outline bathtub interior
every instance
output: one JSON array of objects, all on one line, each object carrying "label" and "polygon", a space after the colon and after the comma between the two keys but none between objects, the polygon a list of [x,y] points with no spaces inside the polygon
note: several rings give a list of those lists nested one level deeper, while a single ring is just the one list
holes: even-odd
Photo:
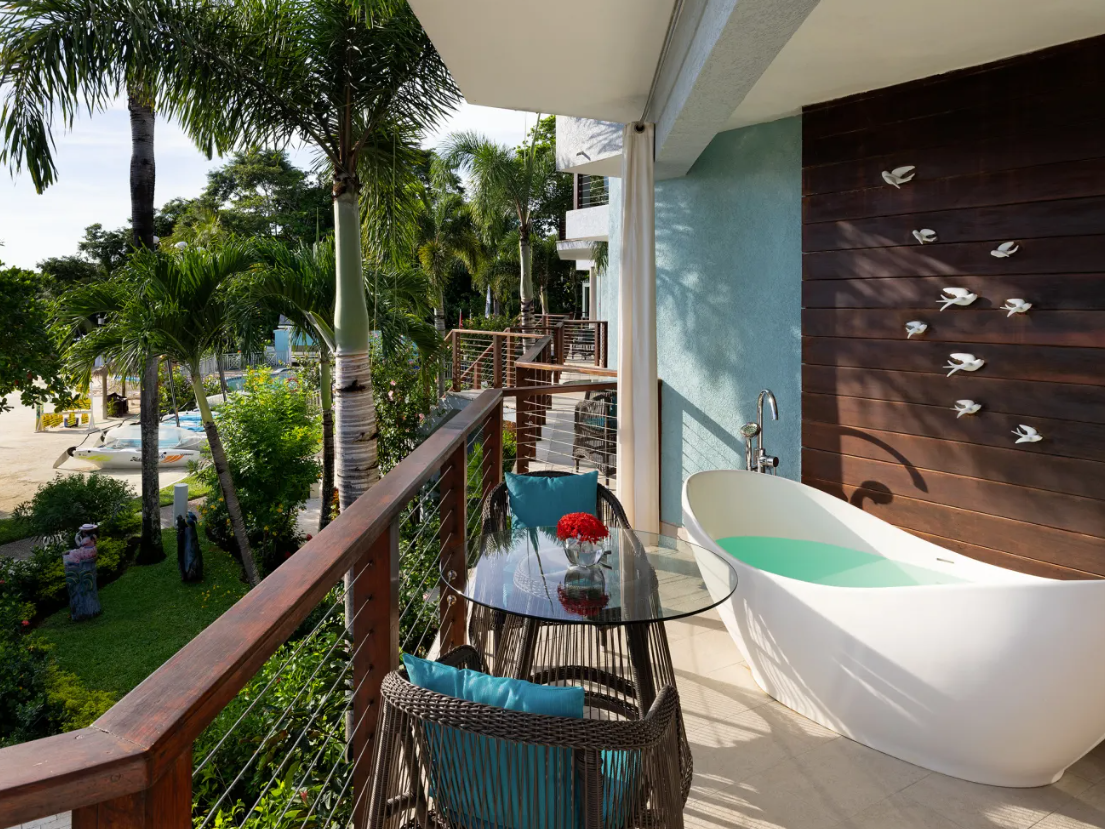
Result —
[{"label": "bathtub interior", "polygon": [[947,575],[959,582],[1019,583],[1050,581],[984,563],[936,545],[908,533],[832,495],[788,479],[736,470],[698,472],[687,480],[684,492],[685,520],[692,535],[708,538],[719,552],[718,540],[738,536],[764,536],[825,543],[879,556]]}]

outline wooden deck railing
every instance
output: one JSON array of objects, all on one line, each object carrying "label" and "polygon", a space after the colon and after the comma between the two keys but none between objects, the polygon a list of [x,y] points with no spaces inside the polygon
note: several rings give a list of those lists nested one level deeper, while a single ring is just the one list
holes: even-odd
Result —
[{"label": "wooden deck railing", "polygon": [[544,336],[550,339],[549,359],[554,363],[578,365],[585,360],[598,368],[605,368],[608,361],[608,323],[600,320],[572,320],[565,317],[540,316],[529,332],[513,329],[503,332],[455,329],[446,334],[446,345],[451,354],[443,385],[455,391],[487,388],[510,388],[518,386],[515,363]]},{"label": "wooden deck railing", "polygon": [[[336,737],[348,742],[347,762],[338,769],[353,807],[368,796],[380,681],[398,662],[400,650],[400,587],[422,606],[421,585],[405,585],[400,567],[402,523],[417,520],[440,541],[430,548],[440,556],[440,565],[463,572],[463,551],[482,497],[502,479],[503,392],[489,389],[427,440],[344,513],[88,728],[0,750],[0,826],[13,825],[72,810],[74,829],[193,829],[193,743],[331,592],[339,590],[344,574],[352,573],[348,645],[342,648],[352,680],[337,687],[351,712],[352,727]],[[465,640],[464,605],[433,589],[436,582],[425,586],[438,642],[444,649]],[[430,489],[438,491],[437,500],[424,497]],[[424,512],[438,510],[430,521]]]},{"label": "wooden deck railing", "polygon": [[[505,393],[516,402],[517,472],[527,472],[538,458],[538,450],[544,446],[547,467],[596,468],[608,481],[615,476],[616,436],[616,403],[613,394],[617,388],[617,371],[609,369],[579,364],[565,365],[554,360],[552,336],[541,339],[514,364],[518,383]],[[600,425],[592,423],[594,412],[580,420],[580,409],[594,409],[602,412]],[[591,398],[597,398],[591,406],[586,405]]]}]

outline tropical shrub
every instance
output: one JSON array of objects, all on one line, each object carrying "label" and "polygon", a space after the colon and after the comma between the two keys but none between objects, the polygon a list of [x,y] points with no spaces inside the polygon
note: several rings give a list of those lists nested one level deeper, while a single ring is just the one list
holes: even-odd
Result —
[{"label": "tropical shrub", "polygon": [[[241,393],[233,395],[219,410],[218,427],[243,513],[250,542],[262,575],[269,573],[300,546],[303,540],[297,525],[298,514],[309,496],[311,485],[320,478],[321,466],[315,457],[321,442],[320,419],[312,412],[307,391],[273,378],[270,369],[259,369],[248,372]],[[196,477],[219,495],[207,499],[201,510],[208,537],[225,550],[238,555],[226,506],[213,465],[207,464],[197,471]]]},{"label": "tropical shrub", "polygon": [[[349,685],[348,640],[340,607],[328,613],[339,600],[333,592],[320,606],[324,616],[303,638],[293,638],[275,653],[242,691],[225,707],[194,744],[193,812],[197,824],[215,809],[212,826],[244,826],[269,829],[304,825],[308,811],[313,811],[310,826],[344,826],[350,816],[349,797],[340,805],[337,800],[346,782],[341,775],[329,775],[335,764],[343,761],[345,746],[345,710]],[[325,821],[334,807],[338,810],[331,821]],[[223,792],[230,794],[216,807]]]},{"label": "tropical shrub", "polygon": [[12,515],[28,530],[30,535],[45,536],[60,534],[66,538],[71,538],[83,523],[99,523],[102,534],[119,536],[138,528],[136,494],[129,484],[103,475],[58,475],[53,480],[40,486],[30,500],[19,505]]},{"label": "tropical shrub", "polygon": [[15,586],[6,579],[0,577],[0,747],[28,741],[88,725],[112,704],[113,698],[108,694],[85,688],[75,676],[59,669],[54,662],[49,647],[29,632],[34,605],[23,600]]},{"label": "tropical shrub", "polygon": [[392,353],[385,355],[381,346],[373,341],[372,348],[373,388],[379,434],[378,451],[381,474],[385,474],[419,445],[426,436],[425,420],[437,402],[436,392],[421,364],[420,356],[412,344],[405,342]]},{"label": "tropical shrub", "polygon": [[[46,540],[33,548],[30,557],[22,560],[0,557],[0,578],[20,601],[31,604],[30,618],[44,616],[67,605],[68,595],[61,555],[72,547],[65,538]],[[130,562],[126,541],[122,539],[100,537],[97,546],[97,584],[101,588],[121,576]]]},{"label": "tropical shrub", "polygon": [[472,316],[464,320],[463,329],[468,330],[491,331],[505,331],[514,325],[516,321],[513,317],[506,315],[494,315],[490,317],[480,316]]}]

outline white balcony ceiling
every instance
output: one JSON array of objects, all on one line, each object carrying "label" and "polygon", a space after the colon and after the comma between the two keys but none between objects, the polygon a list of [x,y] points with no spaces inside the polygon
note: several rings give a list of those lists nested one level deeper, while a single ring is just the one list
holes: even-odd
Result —
[{"label": "white balcony ceiling", "polygon": [[985,63],[1105,33],[1105,4],[1100,0],[899,0],[821,0],[770,64],[729,119],[726,128],[734,128],[794,114],[807,105]]},{"label": "white balcony ceiling", "polygon": [[675,0],[423,0],[410,0],[410,4],[451,71],[468,103],[622,122],[634,121],[642,115],[669,26]]}]

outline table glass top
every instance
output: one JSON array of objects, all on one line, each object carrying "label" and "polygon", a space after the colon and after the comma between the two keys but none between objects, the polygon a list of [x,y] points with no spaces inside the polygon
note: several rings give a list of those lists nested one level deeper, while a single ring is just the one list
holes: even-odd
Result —
[{"label": "table glass top", "polygon": [[611,528],[609,537],[597,545],[598,563],[587,567],[585,559],[574,563],[553,527],[509,531],[477,537],[470,543],[467,573],[443,572],[448,587],[475,603],[512,614],[561,623],[618,624],[661,621],[696,614],[720,604],[734,592],[738,577],[732,565],[723,557],[691,543],[668,536]]}]

